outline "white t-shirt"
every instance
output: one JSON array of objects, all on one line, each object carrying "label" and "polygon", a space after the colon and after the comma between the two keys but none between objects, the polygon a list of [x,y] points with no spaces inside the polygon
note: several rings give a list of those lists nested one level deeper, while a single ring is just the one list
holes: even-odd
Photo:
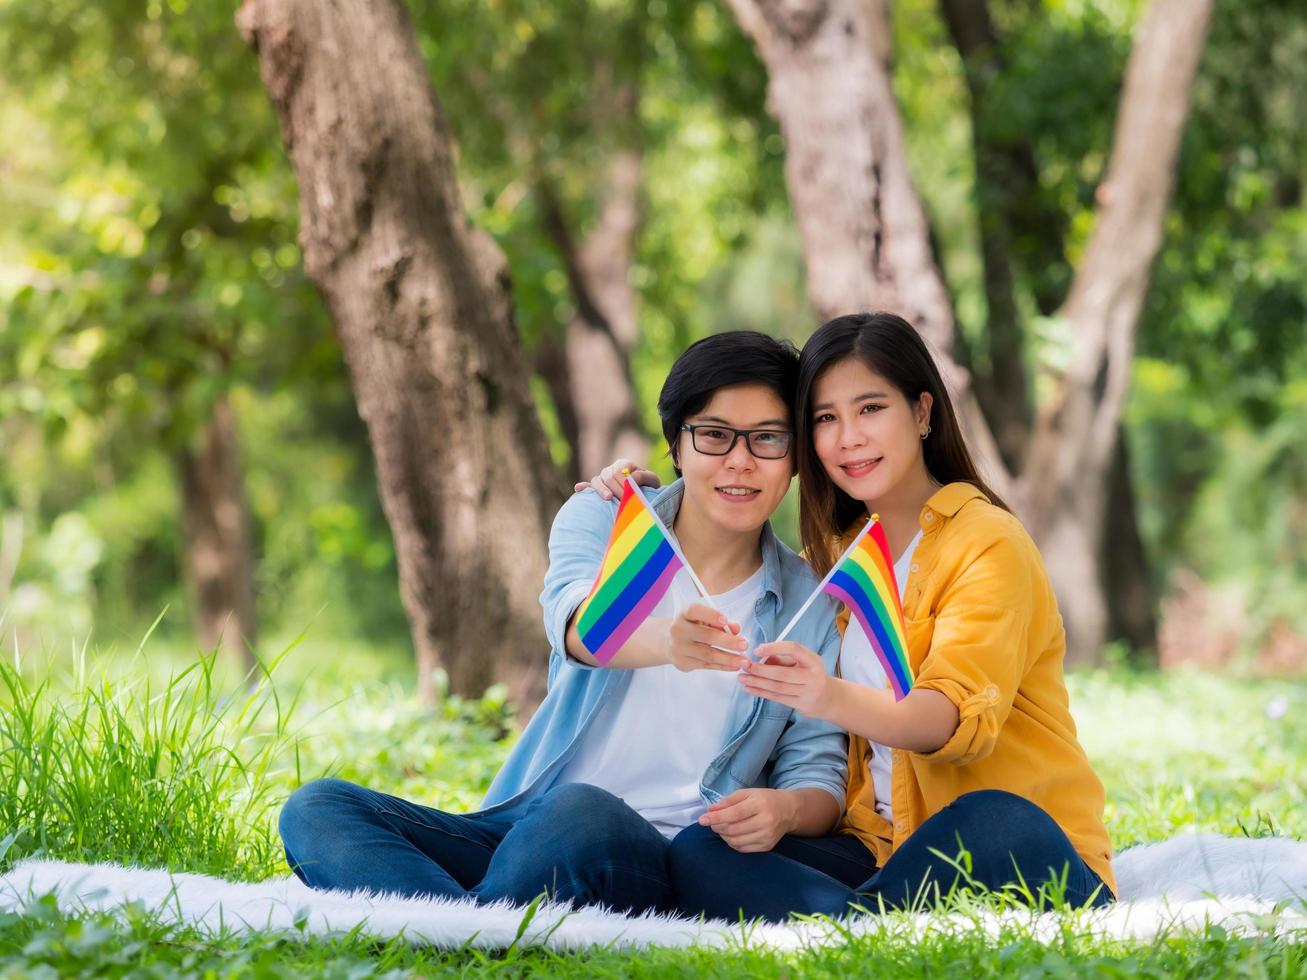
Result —
[{"label": "white t-shirt", "polygon": [[[738,699],[748,699],[734,671],[698,670],[684,673],[671,665],[634,669],[629,684],[620,695],[609,699],[601,708],[559,778],[560,783],[586,783],[603,788],[622,799],[669,839],[693,821],[706,809],[698,791],[705,770],[724,748]],[[762,641],[757,632],[755,607],[762,591],[763,567],[725,594],[712,597],[712,604],[741,626],[741,633],[753,646]],[[685,571],[681,570],[651,616],[671,619],[684,607],[702,601]]]},{"label": "white t-shirt", "polygon": [[[885,688],[889,686],[888,678],[867,637],[856,617],[850,616],[842,641],[840,658],[841,674],[844,678],[867,686]],[[882,744],[869,741],[868,769],[874,786],[877,812],[886,819],[892,821],[892,761],[890,749]],[[901,599],[910,573],[912,557],[923,534],[919,530],[894,565],[894,572]]]}]

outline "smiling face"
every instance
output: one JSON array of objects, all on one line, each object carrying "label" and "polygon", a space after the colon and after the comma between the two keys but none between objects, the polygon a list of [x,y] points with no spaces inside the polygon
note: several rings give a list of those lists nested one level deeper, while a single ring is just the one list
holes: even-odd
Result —
[{"label": "smiling face", "polygon": [[[794,451],[779,459],[759,459],[752,454],[742,436],[725,456],[712,455],[695,450],[690,431],[681,431],[677,444],[677,460],[685,482],[683,509],[690,516],[721,529],[736,532],[756,532],[771,517],[787,491],[794,472]],[[764,429],[790,433],[792,427],[786,404],[772,388],[763,384],[741,384],[718,389],[702,410],[687,417],[684,423],[694,426],[720,426],[732,429]],[[704,437],[721,434],[701,431],[701,444],[706,444]]]},{"label": "smiling face", "polygon": [[916,401],[909,401],[902,392],[856,357],[846,357],[825,370],[814,384],[811,411],[812,439],[815,453],[835,485],[855,499],[864,502],[871,508],[888,505],[902,491],[929,483],[922,450],[922,437],[930,420],[931,395],[923,392]]}]

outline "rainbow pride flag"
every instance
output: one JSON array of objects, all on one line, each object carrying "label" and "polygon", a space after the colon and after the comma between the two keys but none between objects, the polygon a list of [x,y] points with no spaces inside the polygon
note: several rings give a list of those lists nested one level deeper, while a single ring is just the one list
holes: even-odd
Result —
[{"label": "rainbow pride flag", "polygon": [[578,609],[577,628],[582,644],[602,664],[607,664],[635,630],[651,613],[668,589],[675,575],[684,563],[666,530],[632,480],[628,476],[601,568],[587,597]]},{"label": "rainbow pride flag", "polygon": [[902,700],[913,685],[913,676],[907,655],[907,645],[903,614],[888,541],[879,521],[874,514],[828,575],[822,591],[835,597],[847,607],[862,627],[886,673],[897,700]]}]

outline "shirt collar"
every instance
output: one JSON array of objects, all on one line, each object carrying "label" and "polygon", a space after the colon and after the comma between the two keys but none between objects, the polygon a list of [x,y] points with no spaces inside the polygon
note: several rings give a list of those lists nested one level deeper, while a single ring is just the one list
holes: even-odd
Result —
[{"label": "shirt collar", "polygon": [[[938,527],[940,518],[952,518],[967,503],[976,498],[987,499],[983,492],[970,483],[959,481],[943,486],[929,498],[919,515],[919,524],[923,532]],[[841,547],[847,547],[869,520],[869,516],[865,512],[860,515],[846,528],[841,540]]]},{"label": "shirt collar", "polygon": [[931,496],[924,506],[920,515],[920,520],[923,530],[928,529],[933,525],[936,517],[951,518],[967,503],[976,498],[987,499],[982,491],[970,483],[958,481],[943,486]]}]

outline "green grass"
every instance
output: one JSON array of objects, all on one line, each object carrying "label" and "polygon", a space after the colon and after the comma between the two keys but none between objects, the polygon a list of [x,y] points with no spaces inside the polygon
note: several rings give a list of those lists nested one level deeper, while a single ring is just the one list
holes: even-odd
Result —
[{"label": "green grass", "polygon": [[[475,702],[448,698],[438,709],[424,709],[409,695],[407,664],[395,652],[343,649],[311,639],[289,646],[262,675],[244,679],[230,665],[150,642],[139,651],[7,659],[0,663],[0,870],[33,853],[66,860],[134,862],[251,880],[286,873],[275,831],[275,812],[293,786],[329,772],[436,806],[457,809],[473,807],[511,746],[513,724],[501,691]],[[1213,926],[1204,933],[1135,944],[1089,938],[1067,916],[1065,934],[1052,944],[1037,942],[1018,925],[996,938],[965,927],[921,935],[893,925],[886,934],[793,953],[751,949],[555,954],[539,950],[438,953],[397,941],[378,943],[359,936],[299,940],[280,935],[211,935],[159,922],[139,907],[120,917],[66,915],[47,900],[35,900],[23,915],[0,916],[0,976],[335,976],[528,974],[604,976],[874,975],[987,976],[1307,976],[1307,948],[1273,938],[1241,939]],[[1188,826],[1230,833],[1307,835],[1307,695],[1301,684],[1192,674],[1150,675],[1117,671],[1074,674],[1069,681],[1082,739],[1108,789],[1108,822],[1117,846],[1165,838]]]},{"label": "green grass", "polygon": [[101,977],[151,976],[332,977],[439,976],[676,977],[900,976],[957,977],[1166,977],[1187,976],[1287,978],[1307,975],[1307,947],[1271,938],[1236,938],[1215,926],[1197,935],[1169,936],[1144,944],[1090,939],[1072,930],[1049,945],[1034,942],[1018,927],[993,937],[962,930],[884,938],[855,937],[844,943],[797,952],[780,952],[744,947],[721,950],[647,950],[635,955],[606,949],[571,955],[521,947],[493,954],[470,951],[438,953],[397,940],[381,943],[354,936],[308,942],[275,935],[214,936],[159,923],[141,908],[129,908],[124,916],[69,917],[46,900],[34,902],[22,915],[0,916],[0,976]]}]

